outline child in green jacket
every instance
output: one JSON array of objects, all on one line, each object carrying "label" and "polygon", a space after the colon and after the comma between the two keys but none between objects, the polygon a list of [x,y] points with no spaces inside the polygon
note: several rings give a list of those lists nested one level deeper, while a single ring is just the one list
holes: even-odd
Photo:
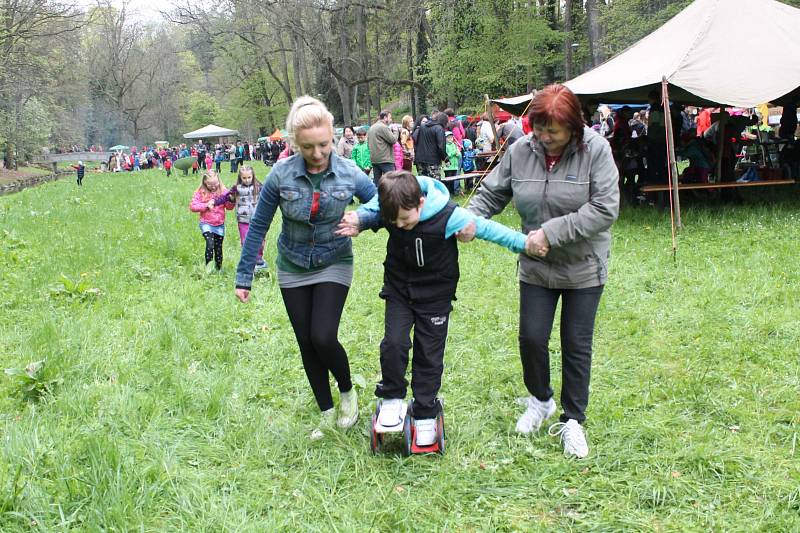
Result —
[{"label": "child in green jacket", "polygon": [[451,196],[455,194],[455,180],[447,179],[457,175],[459,168],[460,151],[454,140],[453,132],[449,131],[445,133],[446,143],[446,151],[448,159],[447,163],[444,168],[444,182]]},{"label": "child in green jacket", "polygon": [[362,127],[357,132],[357,141],[352,150],[351,158],[362,171],[367,174],[370,174],[372,164],[370,157],[370,152],[366,141],[367,133]]}]

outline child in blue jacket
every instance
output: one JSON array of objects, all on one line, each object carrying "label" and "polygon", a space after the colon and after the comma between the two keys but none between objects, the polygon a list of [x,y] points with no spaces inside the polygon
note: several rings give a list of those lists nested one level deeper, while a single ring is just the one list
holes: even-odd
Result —
[{"label": "child in blue jacket", "polygon": [[499,244],[517,253],[525,250],[526,236],[497,223],[474,215],[451,201],[446,187],[442,182],[423,176],[416,177],[408,171],[399,170],[385,173],[378,185],[378,195],[356,211],[346,213],[338,230],[340,235],[357,236],[361,230],[385,227],[389,233],[384,271],[384,283],[380,295],[385,301],[385,335],[380,345],[381,381],[377,384],[375,395],[383,399],[378,422],[383,427],[396,427],[404,422],[400,417],[408,383],[405,378],[409,350],[412,346],[409,337],[412,326],[414,330],[412,370],[413,410],[416,421],[416,446],[430,446],[436,439],[437,394],[440,388],[449,318],[459,279],[458,251],[456,233],[473,221],[476,225],[476,237]]}]

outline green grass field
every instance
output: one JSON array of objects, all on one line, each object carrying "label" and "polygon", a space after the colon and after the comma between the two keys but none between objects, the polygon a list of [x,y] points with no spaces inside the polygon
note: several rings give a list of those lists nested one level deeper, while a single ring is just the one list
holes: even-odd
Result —
[{"label": "green grass field", "polygon": [[[9,371],[0,380],[0,531],[14,531],[756,531],[800,531],[800,359],[798,190],[747,191],[744,206],[686,204],[676,263],[672,258],[668,214],[649,208],[626,209],[615,226],[611,272],[598,316],[591,396],[586,427],[591,453],[582,461],[564,459],[559,442],[544,432],[527,439],[512,431],[521,407],[514,401],[525,394],[517,349],[518,296],[515,255],[488,243],[461,245],[462,279],[452,319],[442,391],[447,406],[448,454],[401,458],[399,442],[377,457],[369,452],[367,429],[382,333],[383,307],[380,298],[385,232],[356,238],[356,274],[340,329],[359,391],[362,415],[356,427],[311,443],[307,436],[319,418],[274,278],[257,278],[251,303],[243,306],[233,296],[233,277],[240,250],[234,217],[229,213],[223,272],[207,274],[202,264],[203,241],[188,203],[199,179],[153,172],[87,175],[81,189],[69,178],[0,199],[0,365]],[[551,342],[556,390],[560,387],[558,327]],[[267,259],[273,263],[278,220],[267,238]],[[511,208],[496,220],[516,227],[520,221]]]}]

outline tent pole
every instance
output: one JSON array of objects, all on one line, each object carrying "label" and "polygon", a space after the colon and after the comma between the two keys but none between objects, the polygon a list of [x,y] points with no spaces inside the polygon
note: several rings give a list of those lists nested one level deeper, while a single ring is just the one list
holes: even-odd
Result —
[{"label": "tent pole", "polygon": [[492,105],[489,98],[488,94],[485,94],[485,102],[487,113],[489,117],[490,125],[493,135],[494,139],[492,148],[498,147],[499,140],[497,137],[497,133],[495,125],[495,121],[492,109]]},{"label": "tent pole", "polygon": [[715,181],[718,183],[722,183],[722,158],[724,150],[725,140],[725,130],[728,114],[723,107],[720,107],[717,120],[718,124],[717,157],[716,172]]},{"label": "tent pole", "polygon": [[682,228],[680,202],[679,198],[678,177],[677,167],[675,155],[674,138],[672,124],[667,78],[662,76],[662,98],[664,105],[664,109],[665,127],[667,135],[666,141],[667,147],[668,162],[671,171],[671,175],[673,202],[673,209],[676,227],[680,230]]}]

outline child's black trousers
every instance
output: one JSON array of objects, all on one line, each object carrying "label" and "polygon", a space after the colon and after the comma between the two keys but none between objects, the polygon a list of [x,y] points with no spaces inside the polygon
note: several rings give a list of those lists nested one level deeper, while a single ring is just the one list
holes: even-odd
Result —
[{"label": "child's black trousers", "polygon": [[[452,310],[452,301],[410,304],[406,299],[395,297],[387,297],[385,301],[385,334],[380,346],[380,358],[382,377],[376,388],[375,395],[385,399],[405,398],[407,390],[408,382],[404,376],[408,364],[409,350],[413,347],[411,383],[414,399],[413,407],[414,417],[418,419],[433,418],[437,415],[436,397],[440,388],[444,365],[443,361],[449,322],[449,315]],[[410,338],[412,326],[413,327],[413,345]]]}]

